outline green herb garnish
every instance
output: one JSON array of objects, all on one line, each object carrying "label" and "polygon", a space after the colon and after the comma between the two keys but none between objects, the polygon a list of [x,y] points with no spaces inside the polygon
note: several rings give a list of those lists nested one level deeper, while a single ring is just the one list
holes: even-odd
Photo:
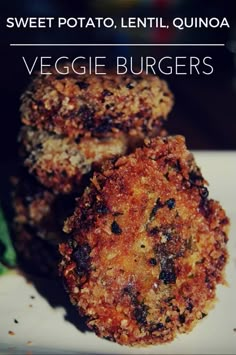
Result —
[{"label": "green herb garnish", "polygon": [[16,266],[16,255],[10,236],[9,230],[2,210],[0,205],[0,274],[1,274],[5,273],[8,269],[8,267],[12,268],[12,267]]}]

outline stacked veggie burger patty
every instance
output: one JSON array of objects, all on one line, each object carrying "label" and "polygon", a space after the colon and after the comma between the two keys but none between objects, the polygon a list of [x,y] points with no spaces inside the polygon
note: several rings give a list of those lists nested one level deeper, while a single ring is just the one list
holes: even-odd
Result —
[{"label": "stacked veggie burger patty", "polygon": [[59,256],[58,250],[58,244],[65,236],[62,230],[63,220],[73,212],[75,197],[79,196],[87,185],[94,170],[98,169],[105,160],[126,154],[142,144],[145,137],[164,133],[162,125],[173,105],[173,97],[166,83],[156,77],[144,75],[138,76],[129,75],[125,76],[118,76],[112,73],[105,76],[94,75],[80,76],[73,74],[62,76],[55,72],[46,76],[36,75],[32,82],[22,96],[21,113],[22,126],[19,134],[20,156],[23,171],[13,180],[15,187],[13,193],[15,216],[14,226],[16,231],[15,236],[15,244],[19,254],[19,259],[28,268],[46,275],[56,275]]},{"label": "stacked veggie burger patty", "polygon": [[166,83],[156,77],[147,75],[134,76],[130,75],[118,76],[112,73],[105,76],[59,76],[55,73],[49,76],[37,76],[22,97],[22,126],[19,138],[21,147],[20,152],[24,172],[15,181],[14,205],[15,209],[15,244],[23,260],[45,274],[56,274],[59,266],[59,272],[71,300],[81,314],[86,316],[88,326],[99,336],[126,345],[144,346],[172,341],[178,333],[189,332],[199,320],[205,317],[214,304],[217,284],[224,283],[224,270],[228,256],[227,247],[229,220],[218,202],[208,198],[207,184],[191,153],[187,150],[183,136],[167,136],[163,128],[163,123],[172,107],[173,99]]}]

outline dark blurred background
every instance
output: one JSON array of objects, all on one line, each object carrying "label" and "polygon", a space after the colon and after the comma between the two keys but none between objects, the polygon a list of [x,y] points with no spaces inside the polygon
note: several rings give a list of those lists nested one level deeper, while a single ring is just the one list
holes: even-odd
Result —
[{"label": "dark blurred background", "polygon": [[[236,149],[236,23],[235,0],[230,1],[214,0],[199,1],[191,0],[142,0],[60,1],[56,0],[46,1],[41,0],[35,1],[31,0],[13,1],[9,0],[0,2],[1,80],[1,117],[0,140],[0,158],[2,163],[15,159],[17,150],[16,138],[20,123],[19,106],[19,98],[30,79],[22,61],[22,56],[29,58],[46,55],[56,58],[63,55],[73,58],[80,55],[87,56],[106,56],[110,59],[118,55],[139,57],[148,55],[158,58],[165,56],[197,56],[201,58],[208,56],[213,57],[214,72],[211,76],[197,75],[178,75],[162,76],[168,83],[175,96],[175,105],[168,122],[167,127],[170,133],[180,133],[186,136],[189,149],[216,149],[221,150]],[[186,29],[182,31],[157,29],[138,29],[126,30],[98,29],[94,30],[68,29],[6,29],[6,17],[22,17],[21,16],[62,17],[95,17],[99,16],[120,17],[138,16],[143,17],[164,17],[168,23],[173,17],[227,17],[230,24],[230,29],[225,28],[219,29]],[[169,43],[225,43],[226,47],[167,47],[154,47],[150,48],[138,47],[91,47],[29,47],[10,48],[9,43],[35,43]]]}]

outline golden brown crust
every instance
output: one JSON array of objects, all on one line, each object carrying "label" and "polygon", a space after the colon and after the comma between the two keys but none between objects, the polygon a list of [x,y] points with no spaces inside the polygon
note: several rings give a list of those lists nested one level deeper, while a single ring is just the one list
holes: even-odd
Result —
[{"label": "golden brown crust", "polygon": [[106,164],[102,172],[94,174],[91,185],[78,201],[74,214],[66,221],[64,229],[71,237],[69,241],[60,245],[60,251],[63,257],[60,266],[60,270],[68,290],[72,303],[77,306],[81,314],[88,316],[88,326],[95,330],[96,334],[126,345],[142,345],[163,343],[173,340],[177,333],[189,332],[200,318],[205,316],[214,303],[216,284],[224,282],[223,271],[228,256],[226,246],[229,221],[218,202],[207,199],[208,193],[204,180],[191,154],[187,151],[183,136],[152,139],[143,149],[137,149],[135,153]]},{"label": "golden brown crust", "polygon": [[128,144],[127,137],[121,133],[108,138],[101,139],[93,138],[82,138],[77,142],[67,137],[58,135],[44,131],[36,130],[29,127],[23,127],[19,136],[19,140],[21,144],[21,154],[24,160],[24,166],[28,168],[29,173],[34,175],[45,187],[53,189],[54,192],[67,194],[77,190],[82,184],[82,180],[90,173],[95,163],[97,167],[106,159],[125,154],[128,149]]},{"label": "golden brown crust", "polygon": [[138,76],[131,75],[119,76],[112,73],[103,76],[99,75],[85,75],[81,76],[73,74],[69,74],[64,76],[53,71],[52,75],[37,75],[30,85],[28,89],[22,96],[21,114],[23,123],[28,125],[74,138],[88,136],[100,137],[109,136],[120,131],[132,135],[145,136],[160,132],[163,120],[165,120],[173,105],[173,96],[166,83],[155,76],[142,74]]}]

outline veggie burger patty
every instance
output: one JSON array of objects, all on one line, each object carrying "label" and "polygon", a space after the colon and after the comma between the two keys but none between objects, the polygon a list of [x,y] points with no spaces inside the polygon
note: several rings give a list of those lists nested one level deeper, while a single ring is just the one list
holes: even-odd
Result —
[{"label": "veggie burger patty", "polygon": [[161,129],[162,125],[173,105],[173,96],[166,83],[155,76],[142,74],[137,76],[131,75],[116,75],[111,70],[110,74],[104,75],[84,75],[80,78],[77,74],[60,75],[56,72],[45,76],[37,75],[22,96],[21,115],[24,124],[51,132],[79,139],[81,136],[106,137],[118,132],[127,133],[132,136],[142,136],[158,134]]},{"label": "veggie burger patty", "polygon": [[143,148],[138,148],[134,153],[105,164],[101,173],[95,173],[91,183],[77,203],[74,213],[65,223],[64,231],[69,234],[69,240],[60,245],[61,260],[60,271],[73,304],[77,307],[80,313],[88,317],[87,325],[100,336],[127,345],[138,345],[157,344],[172,341],[177,333],[189,332],[199,320],[206,316],[215,299],[216,284],[224,282],[223,271],[228,256],[226,248],[229,221],[219,203],[209,198],[206,183],[190,152],[186,148],[184,138],[180,136],[149,139]]}]

